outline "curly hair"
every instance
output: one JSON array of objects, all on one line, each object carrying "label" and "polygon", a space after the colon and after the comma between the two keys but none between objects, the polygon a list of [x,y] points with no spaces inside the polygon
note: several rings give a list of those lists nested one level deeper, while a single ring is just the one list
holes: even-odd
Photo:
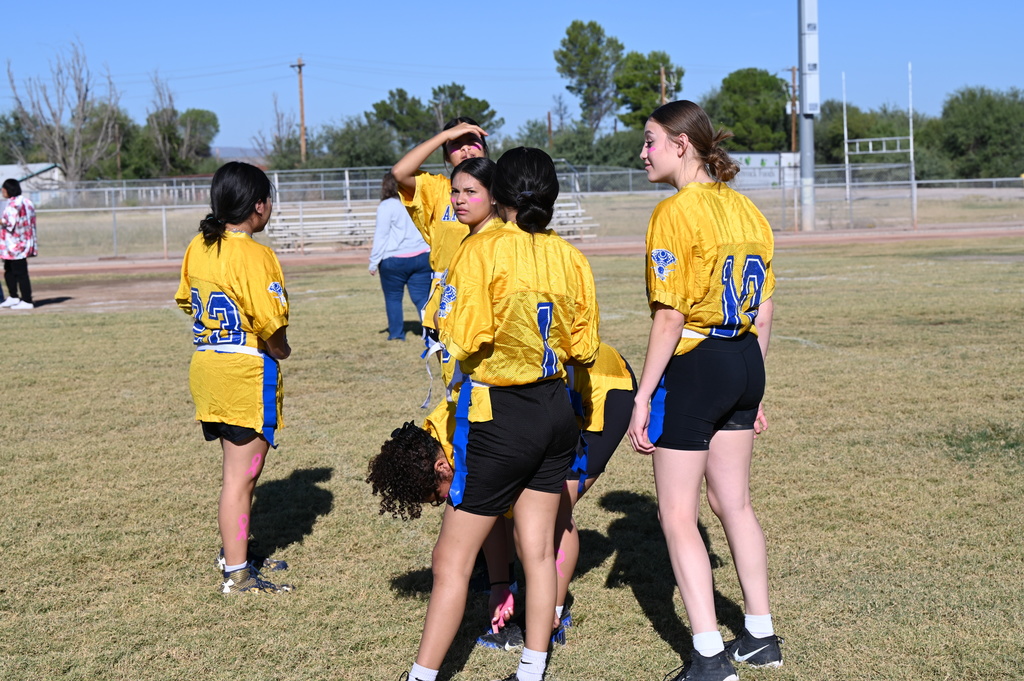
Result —
[{"label": "curly hair", "polygon": [[436,491],[440,481],[434,465],[441,450],[440,444],[425,430],[408,422],[393,432],[391,438],[381,445],[380,453],[369,462],[366,482],[372,485],[372,494],[381,496],[379,515],[390,513],[393,517],[405,520],[421,517],[422,503]]}]

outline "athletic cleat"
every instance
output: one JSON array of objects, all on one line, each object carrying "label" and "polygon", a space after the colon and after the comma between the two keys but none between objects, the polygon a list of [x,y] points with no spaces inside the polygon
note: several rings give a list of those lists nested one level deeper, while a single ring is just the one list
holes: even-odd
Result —
[{"label": "athletic cleat", "polygon": [[668,673],[663,681],[738,681],[739,677],[730,661],[728,653],[724,651],[710,657],[705,657],[694,650],[691,660],[682,667]]},{"label": "athletic cleat", "polygon": [[283,584],[279,585],[262,579],[256,571],[248,567],[229,573],[224,573],[225,580],[221,585],[221,593],[227,594],[242,593],[284,593],[293,591],[292,585]]},{"label": "athletic cleat", "polygon": [[15,310],[30,310],[34,309],[34,304],[30,302],[22,300],[10,306],[10,309]]},{"label": "athletic cleat", "polygon": [[[289,566],[286,561],[257,555],[250,549],[247,557],[250,565],[259,571],[278,571],[287,570]],[[223,572],[227,565],[224,556],[223,548],[221,548],[217,561],[217,567],[219,571]]]},{"label": "athletic cleat", "polygon": [[783,666],[783,660],[781,649],[784,640],[776,635],[760,638],[754,637],[744,628],[740,636],[735,639],[725,643],[725,650],[733,661],[744,663],[753,667],[764,667],[777,668]]},{"label": "athletic cleat", "polygon": [[10,308],[17,304],[21,302],[20,298],[11,297],[7,297],[1,304],[0,302],[0,308]]},{"label": "athletic cleat", "polygon": [[477,638],[477,645],[493,649],[509,651],[513,650],[520,649],[525,645],[524,635],[522,629],[516,623],[510,622],[496,632],[489,630]]}]

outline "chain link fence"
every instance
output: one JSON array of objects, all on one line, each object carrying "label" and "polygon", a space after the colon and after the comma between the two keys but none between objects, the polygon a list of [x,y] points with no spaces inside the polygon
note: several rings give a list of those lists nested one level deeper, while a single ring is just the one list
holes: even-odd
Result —
[{"label": "chain link fence", "polygon": [[[46,256],[139,257],[177,257],[191,239],[208,208],[210,176],[156,180],[80,182],[73,189],[57,187],[30,192],[37,209],[41,253]],[[814,231],[857,229],[910,229],[913,225],[912,187],[907,164],[851,164],[849,179],[844,165],[816,167]],[[918,181],[916,185],[918,223],[929,226],[1024,223],[1024,177],[977,180]],[[379,202],[380,180],[388,167],[358,168],[268,172],[276,188],[275,205],[279,209],[330,204],[344,210],[366,212]],[[654,202],[671,191],[671,186],[650,184],[644,170],[597,166],[577,166],[556,161],[562,193],[584,196],[584,206],[601,202],[614,215],[618,195],[649,196],[651,201],[618,202],[638,214],[628,216],[629,229],[641,235]],[[797,231],[800,214],[797,171],[792,165],[752,163],[748,157],[732,186],[748,195],[778,231]],[[597,218],[596,234],[621,233],[602,215]],[[447,174],[451,169],[440,165],[423,168],[428,172]]]}]

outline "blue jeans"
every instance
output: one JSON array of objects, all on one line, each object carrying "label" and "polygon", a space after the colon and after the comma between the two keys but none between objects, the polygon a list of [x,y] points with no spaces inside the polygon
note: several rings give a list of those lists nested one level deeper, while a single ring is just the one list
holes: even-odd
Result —
[{"label": "blue jeans", "polygon": [[381,284],[384,295],[388,324],[388,340],[404,339],[402,299],[404,288],[408,288],[410,298],[418,311],[421,311],[426,303],[429,294],[432,270],[429,263],[429,253],[425,252],[413,257],[392,257],[383,259],[380,263],[378,269]]}]

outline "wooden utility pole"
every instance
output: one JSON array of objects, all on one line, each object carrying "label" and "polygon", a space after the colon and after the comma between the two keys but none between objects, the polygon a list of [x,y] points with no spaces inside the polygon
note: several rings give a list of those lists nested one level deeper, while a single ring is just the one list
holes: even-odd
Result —
[{"label": "wooden utility pole", "polygon": [[792,77],[791,98],[791,150],[793,153],[797,152],[797,119],[798,115],[797,106],[797,73],[798,67],[795,66],[791,68]]},{"label": "wooden utility pole", "polygon": [[663,105],[667,103],[666,86],[666,82],[665,69],[663,65],[660,68],[660,103]]},{"label": "wooden utility pole", "polygon": [[297,69],[298,77],[299,98],[300,118],[300,158],[303,165],[306,163],[306,133],[304,111],[304,99],[302,70],[305,65],[300,55],[296,64],[291,65],[291,67]]}]

